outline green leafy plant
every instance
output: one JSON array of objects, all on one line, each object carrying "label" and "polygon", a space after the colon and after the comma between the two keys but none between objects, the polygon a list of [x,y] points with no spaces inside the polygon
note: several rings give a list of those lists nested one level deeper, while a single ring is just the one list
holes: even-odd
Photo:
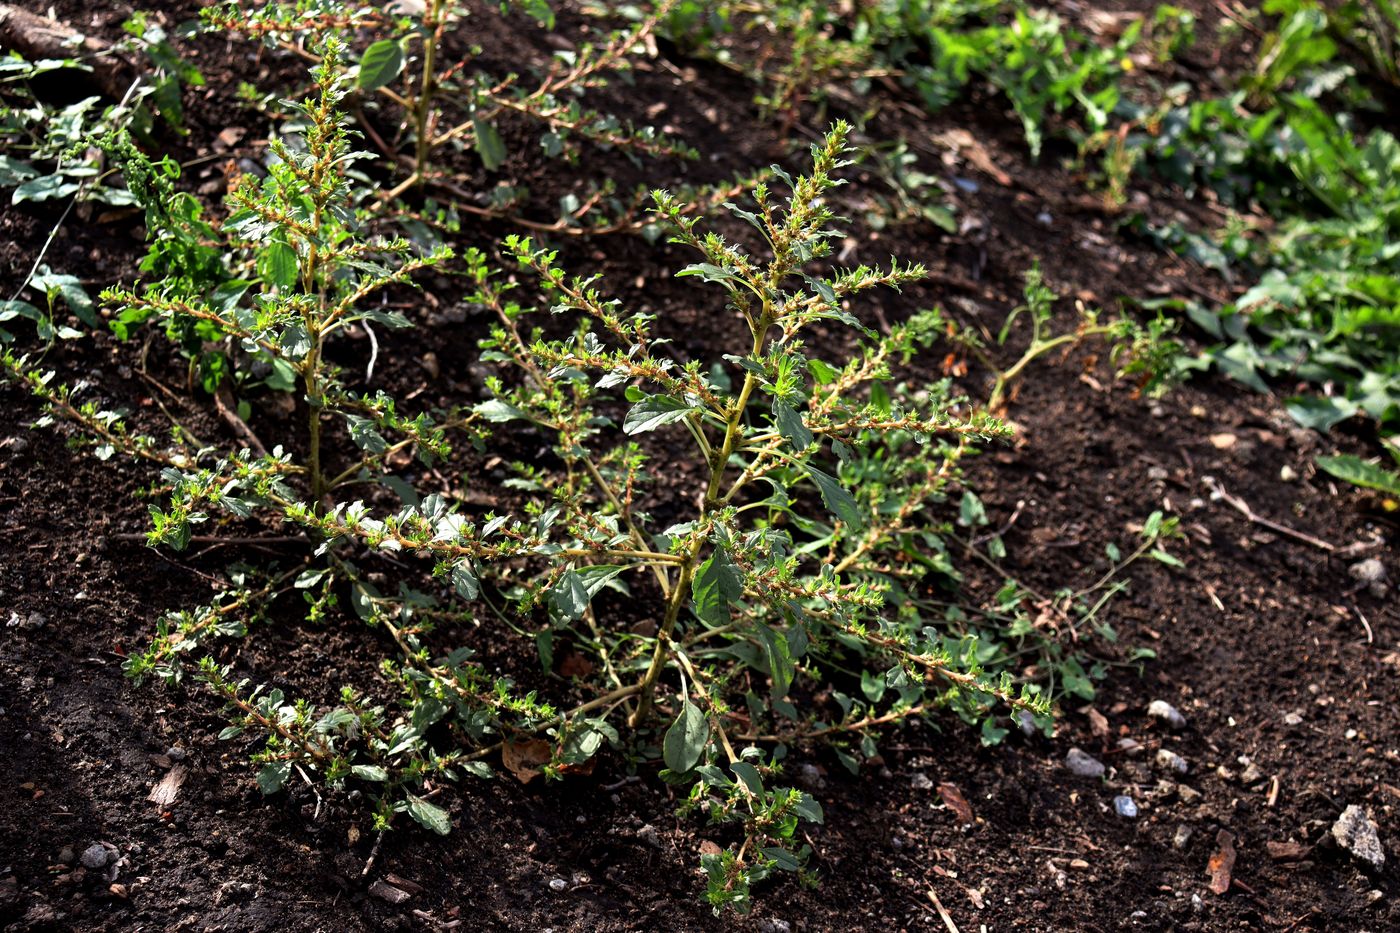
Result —
[{"label": "green leafy plant", "polygon": [[1139,391],[1151,393],[1164,390],[1174,369],[1173,361],[1180,353],[1179,345],[1169,337],[1174,327],[1165,318],[1158,316],[1145,326],[1125,315],[1103,323],[1096,312],[1076,302],[1077,325],[1075,329],[1054,333],[1054,304],[1059,297],[1045,284],[1038,263],[1025,273],[1024,304],[1014,307],[996,338],[997,345],[1005,345],[1012,334],[1017,320],[1024,317],[1029,327],[1028,342],[1025,350],[1010,366],[1002,368],[992,360],[975,334],[964,331],[959,338],[995,376],[988,401],[989,410],[1000,413],[1012,399],[1016,383],[1028,366],[1039,358],[1057,349],[1069,350],[1087,340],[1098,338],[1107,342],[1119,377],[1136,377]]},{"label": "green leafy plant", "polygon": [[[472,301],[498,316],[482,358],[501,369],[490,398],[467,409],[407,416],[388,395],[357,395],[326,349],[351,328],[404,327],[411,322],[371,299],[449,257],[371,234],[343,107],[350,81],[333,40],[320,52],[316,94],[300,104],[265,179],[246,176],[233,186],[218,220],[172,186],[177,170],[116,139],[106,150],[123,165],[132,197],[145,207],[152,238],[144,289],[111,289],[102,296],[119,334],[158,325],[192,361],[216,346],[210,386],[259,370],[267,391],[297,391],[303,427],[269,448],[257,436],[267,425],[231,418],[242,447],[202,444],[178,423],[160,440],[7,351],[3,367],[103,460],[120,453],[157,467],[165,502],[151,507],[150,544],[180,549],[235,522],[290,530],[307,542],[303,559],[268,569],[239,568],[212,602],[166,613],[150,646],[127,661],[130,676],[179,683],[192,674],[227,706],[225,740],[249,746],[265,793],[301,779],[365,792],[381,830],[402,814],[437,833],[451,828],[443,789],[465,776],[489,777],[492,755],[558,779],[586,767],[607,746],[664,766],[661,777],[691,788],[688,805],[740,836],[722,856],[705,858],[711,903],[746,908],[751,885],[777,870],[802,870],[797,821],[823,818],[814,799],[780,784],[783,749],[799,742],[831,741],[873,757],[878,727],[948,706],[975,722],[1013,708],[1045,720],[1051,710],[1038,688],[981,662],[974,639],[950,635],[911,612],[885,613],[886,595],[927,585],[916,538],[929,532],[964,455],[1006,429],[942,387],[890,385],[894,369],[940,332],[936,315],[921,315],[881,336],[863,327],[847,306],[868,292],[918,279],[919,266],[831,268],[825,263],[840,226],[829,200],[839,181],[849,128],[839,123],[813,151],[811,172],[796,178],[774,168],[787,196],[755,185],[751,209],[730,208],[755,231],[752,249],[707,230],[675,195],[655,192],[657,214],[700,260],[679,274],[715,286],[738,339],[726,357],[680,362],[650,319],[604,296],[596,279],[568,276],[554,252],[518,236],[506,241],[511,260],[538,279],[550,312],[521,303],[479,250],[464,254]],[[348,684],[329,706],[287,697],[213,658],[215,642],[247,637],[298,596],[312,625],[353,613],[389,648],[378,682]],[[455,496],[422,493],[394,470],[404,454],[428,464],[453,456],[449,435],[504,449],[522,429],[549,437],[552,456],[517,467],[515,513],[473,517]],[[481,665],[454,602],[490,606],[504,596],[520,621],[502,623],[532,639],[547,670],[562,642],[592,658],[597,676],[576,684],[581,697],[560,706]],[[690,442],[695,490],[653,489],[645,467],[661,438]],[[854,328],[862,344],[849,360],[829,361],[805,345],[806,331],[838,324]],[[600,595],[623,589],[655,624],[648,630],[598,610]],[[860,699],[841,688],[859,670]]]},{"label": "green leafy plant", "polygon": [[[560,52],[534,81],[520,73],[494,74],[480,66],[481,47],[458,45],[473,12],[457,0],[432,0],[393,12],[347,0],[319,0],[313,3],[271,3],[253,10],[231,1],[202,11],[208,27],[251,35],[268,44],[307,54],[305,48],[335,36],[346,42],[366,34],[371,38],[353,65],[344,65],[357,97],[357,112],[383,115],[397,130],[382,137],[371,120],[360,119],[367,140],[404,173],[402,180],[381,195],[380,205],[395,205],[410,191],[420,194],[425,210],[406,213],[413,230],[454,224],[452,214],[507,218],[522,227],[559,236],[644,230],[645,189],[621,193],[606,176],[592,183],[590,191],[566,195],[559,203],[558,218],[547,221],[525,216],[519,209],[529,192],[500,184],[484,200],[464,185],[474,170],[462,167],[458,153],[471,152],[488,174],[500,171],[512,154],[498,125],[507,120],[537,127],[539,153],[576,164],[584,145],[637,157],[694,159],[694,150],[648,126],[636,126],[581,103],[586,94],[625,74],[673,3],[667,0],[639,16],[633,28],[607,34],[606,40]],[[697,209],[721,202],[740,189],[735,184],[692,192]],[[535,0],[520,7],[548,30],[555,17],[547,3]],[[451,209],[440,209],[444,197]]]}]

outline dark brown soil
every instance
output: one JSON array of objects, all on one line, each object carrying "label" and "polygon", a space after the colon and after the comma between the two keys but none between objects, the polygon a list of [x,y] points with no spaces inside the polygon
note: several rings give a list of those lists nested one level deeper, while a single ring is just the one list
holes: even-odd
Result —
[{"label": "dark brown soil", "polygon": [[[1067,703],[1054,740],[1014,732],[992,749],[951,716],[890,731],[881,744],[885,765],[853,778],[822,748],[794,749],[791,769],[825,805],[826,825],[809,830],[820,887],[767,883],[750,918],[715,918],[702,903],[698,856],[706,827],[675,818],[673,792],[644,769],[639,780],[606,756],[593,774],[549,785],[474,780],[445,796],[456,830],[445,839],[407,828],[376,840],[364,811],[301,788],[264,799],[240,750],[214,740],[223,722],[200,691],[131,686],[121,674],[122,655],[145,643],[160,612],[207,598],[228,562],[271,563],[285,554],[228,546],[172,557],[124,537],[145,529],[147,469],[68,450],[54,429],[27,430],[37,411],[14,387],[0,387],[0,646],[0,925],[6,929],[254,931],[495,929],[508,930],[1180,930],[1375,931],[1400,929],[1400,615],[1393,597],[1364,590],[1347,571],[1372,556],[1400,575],[1394,524],[1361,492],[1336,488],[1311,467],[1314,454],[1362,442],[1298,430],[1275,401],[1207,377],[1154,402],[1135,397],[1084,351],[1033,366],[1010,412],[1021,438],[977,461],[971,477],[997,528],[1008,522],[1006,571],[1044,592],[1089,584],[1104,572],[1103,551],[1156,508],[1182,517],[1184,570],[1140,563],[1108,616],[1124,643],[1157,652],[1142,668],[1115,667],[1092,706],[1109,725],[1095,734],[1085,708]],[[1019,297],[1022,272],[1037,258],[1064,301],[1226,293],[1202,271],[1118,232],[1116,221],[1051,154],[1032,166],[1004,101],[978,97],[929,118],[893,87],[882,89],[872,135],[910,137],[927,170],[973,183],[953,190],[964,233],[954,237],[920,225],[858,235],[850,263],[896,255],[930,265],[933,277],[867,316],[878,327],[936,303],[967,324],[995,330]],[[730,70],[664,54],[606,96],[607,107],[638,120],[659,100],[676,131],[703,153],[699,165],[632,163],[619,154],[585,151],[583,170],[653,184],[707,181],[790,154],[778,121],[760,122],[751,87]],[[562,244],[573,271],[599,270],[630,306],[652,309],[683,355],[713,355],[728,339],[720,305],[670,278],[680,254],[621,235]],[[239,667],[313,697],[375,674],[379,648],[351,618],[314,627],[287,613],[240,645]],[[421,328],[386,343],[377,381],[428,405],[473,402],[482,390],[472,369],[481,322],[420,314]],[[139,374],[140,348],[101,337],[60,346],[45,363],[156,427],[162,400],[204,436],[232,440],[199,400],[170,401]],[[187,95],[192,135],[170,143],[182,158],[206,155],[217,132],[257,118],[226,103],[237,80],[297,75],[285,60],[266,55],[258,75],[245,74],[244,45],[203,38],[194,45],[210,88]],[[48,261],[98,286],[132,275],[142,236],[130,219],[63,226]],[[6,288],[25,274],[57,213],[0,210],[0,267]],[[1390,851],[1385,871],[1371,874],[1329,840],[1330,825],[1348,804],[1369,808]],[[532,187],[530,206],[543,220],[579,173],[520,160],[501,175]],[[485,5],[476,43],[539,55],[524,21],[494,17]],[[1011,181],[1008,186],[928,140],[951,129],[968,130]],[[1157,219],[1198,218],[1201,208],[1146,187],[1134,207]],[[1227,831],[1239,855],[1229,892],[1211,893],[1207,866]],[[57,10],[84,29],[112,36],[123,14],[62,3]],[[1260,515],[1335,546],[1332,552],[1249,520],[1211,491],[1222,487]],[[164,813],[145,796],[175,764],[189,769],[176,805]],[[1077,745],[1110,765],[1105,780],[1073,778],[1062,761]],[[422,887],[396,906],[368,891],[387,872]],[[934,789],[943,781],[959,787],[977,818],[964,829]],[[76,869],[78,854],[106,842],[122,857],[108,872]],[[1003,580],[968,561],[966,599],[985,599]],[[1145,714],[1156,698],[1177,705],[1188,725],[1174,733]],[[1160,747],[1179,752],[1191,771],[1167,781],[1152,760]],[[505,646],[481,645],[496,664],[528,670],[535,661]],[[486,246],[512,228],[503,224],[465,230],[461,244]],[[1203,83],[1222,52],[1208,47],[1185,68]],[[457,302],[458,287],[446,277],[426,285],[441,308]],[[180,386],[177,361],[154,360],[153,377]],[[1114,813],[1113,797],[1131,795],[1141,813],[1133,820]],[[1267,843],[1302,843],[1292,861],[1272,858]],[[222,176],[213,162],[190,180],[217,188]],[[1209,37],[1219,7],[1205,2],[1199,34]],[[277,432],[276,413],[255,409],[254,425]],[[985,374],[974,371],[962,388],[985,397]],[[936,376],[947,347],[914,366]],[[435,353],[442,376],[429,379],[420,359]],[[845,194],[858,200],[873,182],[858,177]],[[1121,752],[1118,739],[1135,738],[1144,750]]]}]

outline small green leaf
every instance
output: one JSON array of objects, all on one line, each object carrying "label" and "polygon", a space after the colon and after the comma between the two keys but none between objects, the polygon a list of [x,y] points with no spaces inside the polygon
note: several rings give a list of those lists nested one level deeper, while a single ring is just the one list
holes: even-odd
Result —
[{"label": "small green leaf", "polygon": [[282,289],[289,288],[296,282],[299,272],[299,266],[296,252],[287,242],[280,240],[274,240],[258,255],[258,273],[267,283]]},{"label": "small green leaf", "polygon": [[491,399],[474,406],[473,411],[492,423],[501,423],[513,420],[529,420],[528,416],[523,410],[500,399]]},{"label": "small green leaf", "polygon": [[814,439],[814,434],[805,424],[798,412],[785,402],[779,399],[773,402],[773,412],[775,423],[782,436],[788,440],[796,451],[800,453],[810,447]]},{"label": "small green leaf", "polygon": [[381,766],[373,765],[354,765],[351,770],[353,776],[362,780],[374,782],[386,782],[388,779],[388,773],[387,769]]},{"label": "small green leaf", "polygon": [[281,790],[290,775],[291,763],[286,761],[266,763],[257,775],[256,780],[262,794],[271,795]]},{"label": "small green leaf", "polygon": [[426,800],[411,794],[406,794],[408,814],[421,825],[441,835],[446,835],[450,832],[451,826],[450,820],[446,811]]},{"label": "small green leaf", "polygon": [[860,531],[865,526],[865,519],[854,497],[833,477],[813,467],[807,466],[809,474],[818,487],[824,502],[829,510],[853,531]]},{"label": "small green leaf", "polygon": [[717,547],[710,557],[702,563],[692,582],[693,607],[697,616],[711,625],[724,625],[731,619],[730,606],[743,596],[743,577],[723,547]]},{"label": "small green leaf", "polygon": [[740,760],[731,763],[730,767],[734,774],[739,778],[750,793],[762,797],[764,793],[764,788],[761,776],[757,769],[751,764],[745,761]]},{"label": "small green leaf", "polygon": [[452,567],[451,578],[454,589],[461,598],[470,601],[474,600],[480,595],[480,586],[476,574],[469,561],[465,559]]},{"label": "small green leaf", "polygon": [[629,410],[624,420],[623,429],[626,434],[633,435],[649,432],[665,425],[677,422],[685,418],[690,413],[690,408],[680,401],[664,395],[654,395],[645,397]]},{"label": "small green leaf", "polygon": [[678,717],[666,732],[663,742],[663,754],[666,765],[671,771],[681,774],[688,772],[697,764],[709,739],[709,723],[699,708],[686,699]]},{"label": "small green leaf", "polygon": [[803,792],[794,806],[794,810],[804,819],[810,822],[820,824],[824,823],[824,813],[819,802],[808,794]]},{"label": "small green leaf", "polygon": [[361,59],[357,83],[362,90],[371,91],[387,85],[401,73],[405,61],[402,47],[398,41],[391,39],[384,39],[369,45]]},{"label": "small green leaf", "polygon": [[475,117],[472,121],[476,140],[476,149],[487,171],[495,171],[505,162],[509,154],[503,140],[493,124]]}]

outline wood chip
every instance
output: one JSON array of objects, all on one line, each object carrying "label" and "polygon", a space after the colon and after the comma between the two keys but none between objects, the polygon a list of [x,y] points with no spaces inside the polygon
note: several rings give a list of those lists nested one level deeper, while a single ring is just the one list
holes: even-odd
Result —
[{"label": "wood chip", "polygon": [[390,872],[384,876],[384,881],[406,892],[411,895],[416,895],[421,894],[424,890],[421,885]]},{"label": "wood chip", "polygon": [[1215,894],[1222,895],[1228,891],[1232,882],[1232,875],[1237,856],[1234,844],[1234,836],[1226,830],[1220,830],[1217,835],[1218,851],[1209,859],[1208,870],[1210,877],[1209,889]]},{"label": "wood chip", "polygon": [[169,808],[177,799],[180,788],[187,776],[188,771],[184,765],[175,764],[166,774],[151,790],[147,799],[163,810]]},{"label": "wood chip", "polygon": [[944,804],[956,814],[960,824],[971,824],[975,822],[974,813],[969,803],[958,787],[954,783],[944,782],[938,785],[938,790]]},{"label": "wood chip", "polygon": [[401,904],[412,898],[409,893],[380,879],[371,884],[368,890],[370,894],[395,905]]},{"label": "wood chip", "polygon": [[1301,843],[1289,842],[1267,841],[1266,847],[1269,857],[1275,861],[1284,862],[1300,861],[1310,853],[1311,847]]}]

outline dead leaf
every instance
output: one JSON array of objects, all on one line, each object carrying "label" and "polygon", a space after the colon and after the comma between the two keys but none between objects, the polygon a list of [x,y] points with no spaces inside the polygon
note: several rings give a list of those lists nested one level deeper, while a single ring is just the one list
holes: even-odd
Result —
[{"label": "dead leaf", "polygon": [[585,656],[578,652],[571,652],[562,659],[559,668],[560,676],[586,678],[595,671],[595,665]]},{"label": "dead leaf", "polygon": [[169,808],[175,801],[188,772],[184,765],[175,764],[166,774],[151,790],[147,799],[163,810]]},{"label": "dead leaf", "polygon": [[541,773],[541,768],[553,759],[553,747],[548,743],[539,739],[529,739],[522,741],[506,741],[502,747],[502,760],[504,767],[508,770],[523,784],[527,784]]},{"label": "dead leaf", "polygon": [[943,782],[938,785],[939,793],[944,803],[949,809],[953,810],[961,824],[971,824],[975,822],[972,808],[958,787],[950,782]]},{"label": "dead leaf", "polygon": [[931,141],[955,151],[976,168],[991,177],[1001,186],[1008,187],[1012,185],[1012,179],[996,165],[985,147],[967,129],[955,128],[933,136]]},{"label": "dead leaf", "polygon": [[1286,862],[1300,861],[1310,853],[1311,847],[1301,843],[1293,842],[1287,842],[1267,841],[1266,849],[1271,859],[1275,861]]},{"label": "dead leaf", "polygon": [[719,855],[722,851],[720,846],[712,841],[707,839],[702,841],[700,845],[700,851],[702,855]]},{"label": "dead leaf", "polygon": [[1218,895],[1224,895],[1231,886],[1233,870],[1237,857],[1232,834],[1225,830],[1220,830],[1217,835],[1217,851],[1208,861],[1208,870],[1210,877],[1209,890]]}]

